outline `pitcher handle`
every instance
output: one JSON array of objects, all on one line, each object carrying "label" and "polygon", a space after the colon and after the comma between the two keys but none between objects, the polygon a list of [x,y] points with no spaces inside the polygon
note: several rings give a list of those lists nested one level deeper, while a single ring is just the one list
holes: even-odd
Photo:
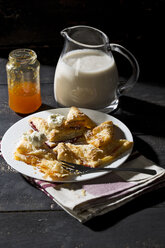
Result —
[{"label": "pitcher handle", "polygon": [[139,65],[136,59],[132,53],[122,46],[117,44],[111,43],[110,46],[111,51],[114,51],[119,53],[125,57],[129,62],[132,68],[132,74],[126,82],[119,82],[118,90],[118,94],[120,95],[124,92],[128,90],[134,86],[134,85],[137,81],[139,77],[140,69],[139,70]]}]

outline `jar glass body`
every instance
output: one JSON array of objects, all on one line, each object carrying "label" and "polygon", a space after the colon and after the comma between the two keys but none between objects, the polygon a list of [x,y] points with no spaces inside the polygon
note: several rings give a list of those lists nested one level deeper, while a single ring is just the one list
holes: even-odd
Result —
[{"label": "jar glass body", "polygon": [[38,60],[37,61],[37,56],[35,52],[29,49],[17,49],[12,51],[9,55],[9,60],[6,66],[8,85],[9,107],[16,112],[24,114],[35,112],[41,105],[40,81],[40,64]]}]

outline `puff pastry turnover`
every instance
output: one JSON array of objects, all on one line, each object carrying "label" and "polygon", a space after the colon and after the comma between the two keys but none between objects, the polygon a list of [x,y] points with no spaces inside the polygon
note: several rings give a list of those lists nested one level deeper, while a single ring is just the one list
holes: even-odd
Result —
[{"label": "puff pastry turnover", "polygon": [[79,127],[77,126],[84,127],[90,129],[95,127],[96,125],[87,115],[82,112],[77,108],[73,106],[74,107],[71,107],[68,113],[67,117],[66,122],[65,121],[66,126]]},{"label": "puff pastry turnover", "polygon": [[[14,158],[17,160],[22,161],[26,163],[36,167],[40,169],[40,171],[45,173],[45,179],[47,176],[56,177],[63,177],[68,175],[69,173],[61,166],[61,162],[57,161],[57,157],[55,153],[46,146],[48,145],[42,144],[42,145],[38,147],[33,145],[26,137],[27,136],[23,136],[18,145],[14,154]],[[29,134],[33,132],[31,130]]]},{"label": "puff pastry turnover", "polygon": [[119,156],[131,148],[132,144],[133,143],[126,140],[122,139],[120,140],[116,140],[111,143],[112,144],[103,148],[98,148],[90,144],[86,145],[76,145],[68,143],[59,143],[55,149],[54,147],[54,151],[57,156],[57,160],[61,160],[74,163],[81,164],[85,166],[94,167],[96,167],[103,164],[107,164],[111,162],[117,158]]},{"label": "puff pastry turnover", "polygon": [[32,117],[29,121],[30,126],[35,130],[45,134],[47,138],[48,142],[48,144],[52,147],[57,144],[51,143],[53,142],[61,142],[74,139],[74,138],[82,136],[86,129],[89,128],[96,126],[96,125],[90,118],[75,107],[71,107],[66,119],[60,126],[57,126],[53,128],[48,124],[47,120],[37,117]]},{"label": "puff pastry turnover", "polygon": [[110,143],[113,139],[114,133],[113,122],[111,121],[106,121],[97,126],[91,130],[86,131],[85,134],[84,133],[87,143],[94,145],[96,147],[103,147]]},{"label": "puff pastry turnover", "polygon": [[106,121],[98,125],[95,124],[90,118],[75,107],[71,107],[66,118],[58,125],[53,126],[49,124],[48,120],[37,117],[32,117],[29,121],[30,125],[35,131],[30,130],[28,133],[23,136],[14,154],[15,159],[37,167],[45,174],[45,179],[48,175],[53,178],[58,177],[64,177],[69,175],[69,172],[64,169],[63,168],[60,160],[81,164],[85,166],[96,167],[101,165],[105,165],[112,162],[129,149],[130,149],[133,143],[124,139],[115,139],[114,130],[114,126],[112,121]]}]

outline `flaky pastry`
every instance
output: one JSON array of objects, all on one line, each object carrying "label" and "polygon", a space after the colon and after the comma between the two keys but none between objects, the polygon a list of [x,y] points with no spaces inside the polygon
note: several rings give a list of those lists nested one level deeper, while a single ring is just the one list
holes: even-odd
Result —
[{"label": "flaky pastry", "polygon": [[33,143],[28,140],[26,137],[32,133],[31,129],[30,132],[25,135],[23,135],[17,146],[14,156],[15,160],[17,160],[25,162],[25,163],[39,168],[41,172],[45,173],[45,178],[47,177],[46,176],[57,177],[63,177],[69,174],[68,171],[64,170],[62,166],[61,167],[61,162],[58,161],[57,158],[56,154],[50,149],[49,149],[47,145],[43,144],[40,146],[34,146]]},{"label": "flaky pastry", "polygon": [[37,117],[32,117],[29,121],[29,123],[33,129],[45,134],[47,138],[48,142],[47,143],[50,147],[54,147],[56,144],[56,142],[63,142],[68,140],[70,141],[75,138],[78,137],[82,136],[86,129],[94,127],[96,125],[90,118],[75,107],[71,107],[66,119],[61,125],[53,127],[48,124],[47,120]]},{"label": "flaky pastry", "polygon": [[24,135],[18,145],[14,154],[14,158],[36,167],[45,173],[45,177],[50,176],[51,178],[68,176],[69,172],[64,169],[60,161],[72,162],[86,166],[95,167],[108,164],[115,160],[122,154],[132,147],[133,142],[123,139],[115,139],[114,130],[114,126],[112,121],[106,121],[98,125],[95,124],[90,118],[75,107],[71,107],[66,118],[59,115],[51,117],[53,118],[59,118],[59,122],[55,119],[53,123],[49,123],[49,121],[38,117],[32,117],[29,121],[30,126],[36,131],[31,130]]},{"label": "flaky pastry", "polygon": [[98,167],[98,166],[103,164],[107,164],[111,162],[126,151],[132,146],[132,142],[127,141],[127,140],[122,139],[120,140],[115,140],[115,141],[110,144],[112,145],[101,147],[103,148],[98,148],[93,145],[89,144],[85,145],[76,145],[68,143],[59,143],[56,148],[52,149],[57,155],[57,159],[60,160],[69,162],[74,163],[81,164],[85,166],[94,167]]},{"label": "flaky pastry", "polygon": [[94,145],[96,147],[103,147],[110,143],[113,139],[114,133],[113,122],[111,121],[106,121],[97,126],[91,130],[86,131],[85,134],[84,133],[87,143]]}]

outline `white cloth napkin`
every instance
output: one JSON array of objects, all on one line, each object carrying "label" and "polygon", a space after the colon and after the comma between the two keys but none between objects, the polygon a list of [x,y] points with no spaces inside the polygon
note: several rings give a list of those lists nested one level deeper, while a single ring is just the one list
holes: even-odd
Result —
[{"label": "white cloth napkin", "polygon": [[84,222],[98,215],[101,215],[117,208],[138,196],[146,192],[156,189],[165,185],[165,170],[146,158],[141,155],[139,157],[127,162],[122,165],[124,167],[132,167],[156,169],[157,174],[153,176],[140,173],[126,172],[117,172],[109,173],[101,177],[86,181],[82,182],[70,183],[51,183],[34,179],[31,180],[38,188],[44,192],[50,197],[66,211],[71,215],[81,222]]},{"label": "white cloth napkin", "polygon": [[[146,192],[157,189],[161,187],[165,186],[165,170],[143,156],[135,152],[135,157],[131,155],[130,158],[132,159],[120,166],[124,167],[128,167],[147,168],[156,170],[157,174],[153,176],[140,173],[126,172],[112,172],[100,177],[90,180],[81,182],[71,183],[51,183],[31,178],[24,176],[27,180],[49,196],[55,202],[71,215],[81,222],[84,222],[98,215],[101,215],[117,208],[130,201],[140,195]],[[1,154],[1,150],[0,148],[0,156]]]}]

